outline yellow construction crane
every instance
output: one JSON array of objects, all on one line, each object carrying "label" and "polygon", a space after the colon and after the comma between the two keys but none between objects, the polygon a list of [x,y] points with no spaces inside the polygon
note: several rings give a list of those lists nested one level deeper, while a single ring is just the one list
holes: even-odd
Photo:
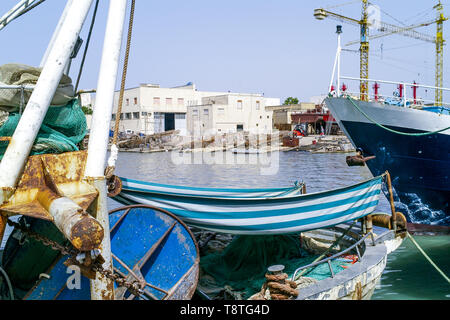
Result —
[{"label": "yellow construction crane", "polygon": [[[360,40],[347,43],[346,46],[360,42],[360,78],[363,79],[368,79],[369,59],[369,40],[393,34],[400,34],[409,37],[426,41],[431,42],[436,44],[436,87],[443,87],[443,48],[444,44],[443,33],[443,24],[448,18],[444,17],[442,5],[440,1],[433,8],[437,10],[437,18],[430,21],[408,26],[401,27],[386,23],[381,21],[377,21],[376,29],[379,33],[369,37],[368,31],[371,24],[368,20],[368,0],[362,0],[362,15],[361,20],[351,18],[320,8],[314,10],[314,15],[317,19],[322,20],[327,17],[350,23],[359,25],[361,29],[361,33]],[[414,29],[420,27],[427,26],[434,23],[437,23],[437,33],[435,37],[415,31]],[[368,100],[368,81],[361,80],[360,85],[360,100]],[[437,105],[442,105],[442,90],[436,89],[435,98]]]},{"label": "yellow construction crane", "polygon": [[[316,9],[314,11],[314,15],[316,19],[321,20],[325,19],[326,17],[330,17],[342,21],[358,25],[360,26],[361,33],[360,42],[360,79],[364,79],[368,79],[369,63],[369,43],[367,38],[368,36],[368,14],[367,10],[368,6],[368,0],[362,0],[362,15],[361,20],[351,18],[332,12],[326,10],[322,8]],[[361,80],[360,85],[360,100],[368,100],[368,81]]]}]

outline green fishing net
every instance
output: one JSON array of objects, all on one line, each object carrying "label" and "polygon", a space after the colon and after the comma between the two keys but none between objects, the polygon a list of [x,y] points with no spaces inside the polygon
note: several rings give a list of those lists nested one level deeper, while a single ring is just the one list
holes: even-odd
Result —
[{"label": "green fishing net", "polygon": [[[83,140],[87,132],[87,127],[86,118],[80,106],[78,99],[74,99],[64,106],[53,107],[49,107],[48,110],[32,148],[31,155],[39,154],[60,153],[78,150],[77,144]],[[22,115],[17,112],[10,112],[7,119],[0,127],[0,136],[12,136]],[[0,159],[2,158],[9,143],[1,141],[0,144]]]},{"label": "green fishing net", "polygon": [[[200,263],[204,281],[201,281],[203,286],[227,287],[237,292],[241,295],[242,299],[246,299],[255,293],[259,292],[265,280],[265,275],[269,266],[281,264],[285,266],[284,272],[288,274],[290,278],[297,268],[311,263],[318,257],[309,253],[301,247],[300,238],[298,235],[278,235],[266,236],[236,236],[223,251],[206,254],[200,258]],[[323,263],[308,271],[304,276],[320,280],[330,277],[331,273],[327,263]],[[332,261],[332,266],[335,273],[344,270],[342,261]],[[213,283],[207,279],[213,279]]]}]

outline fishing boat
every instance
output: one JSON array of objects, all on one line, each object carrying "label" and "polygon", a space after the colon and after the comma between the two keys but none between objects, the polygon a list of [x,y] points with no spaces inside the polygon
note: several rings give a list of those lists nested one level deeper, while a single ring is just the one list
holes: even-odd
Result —
[{"label": "fishing boat", "polygon": [[[0,243],[6,243],[0,252],[0,298],[37,300],[58,299],[86,299],[99,300],[148,299],[159,300],[191,298],[197,285],[199,255],[196,241],[184,223],[170,213],[161,209],[140,206],[121,208],[108,212],[106,172],[113,172],[115,159],[110,157],[106,168],[112,109],[128,0],[110,1],[96,96],[97,106],[93,112],[87,150],[79,150],[87,133],[86,119],[79,102],[79,93],[67,73],[82,43],[79,36],[94,0],[68,0],[46,52],[39,67],[11,64],[0,66],[0,81],[2,120],[0,127],[0,200]],[[0,19],[0,29],[43,2],[22,0]],[[130,41],[135,1],[132,0],[127,42]],[[93,11],[90,31],[93,27],[99,4],[97,0]],[[90,33],[83,57],[84,60],[90,37]],[[78,76],[79,81],[82,71],[81,67]],[[10,232],[5,232],[9,224]]]},{"label": "fishing boat", "polygon": [[[209,230],[234,234],[252,235],[287,234],[328,227],[371,216],[377,206],[384,178],[390,177],[387,173],[348,187],[318,193],[304,194],[299,185],[288,188],[241,190],[202,189],[140,183],[124,179],[123,187],[114,198],[129,205],[109,212],[107,203],[108,191],[117,156],[117,125],[114,131],[110,157],[107,157],[113,101],[120,54],[127,0],[110,1],[92,123],[87,150],[79,150],[79,144],[85,136],[85,119],[79,123],[65,114],[78,115],[81,108],[65,74],[80,44],[79,35],[94,0],[68,0],[41,66],[31,70],[35,77],[34,84],[1,84],[3,90],[14,90],[20,97],[8,119],[15,122],[10,133],[0,140],[5,148],[0,166],[0,241],[4,237],[7,224],[12,228],[1,256],[0,273],[0,292],[2,298],[38,300],[56,299],[127,300],[137,299],[141,300],[190,299],[196,288],[199,275],[199,251],[195,240],[187,225]],[[29,10],[32,1],[23,0],[8,13],[3,25]],[[69,91],[68,100],[61,104],[53,101],[59,86]],[[129,48],[135,0],[132,0],[127,42]],[[79,134],[68,135],[68,127],[64,120],[71,122],[74,128],[81,128]],[[395,229],[397,214],[392,210],[392,225]],[[97,0],[91,23],[92,28],[99,1]],[[122,80],[122,93],[125,81],[126,61]]]}]

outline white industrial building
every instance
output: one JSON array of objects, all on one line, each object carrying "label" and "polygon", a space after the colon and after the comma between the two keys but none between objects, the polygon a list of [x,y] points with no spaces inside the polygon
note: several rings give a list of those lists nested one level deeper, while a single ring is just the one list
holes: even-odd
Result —
[{"label": "white industrial building", "polygon": [[[162,88],[158,85],[150,84],[142,84],[138,87],[127,89],[124,92],[119,132],[150,134],[172,130],[180,130],[180,135],[189,135],[193,133],[189,128],[194,128],[190,122],[193,118],[188,118],[187,113],[191,106],[210,105],[215,105],[218,109],[218,117],[210,117],[218,121],[209,127],[227,131],[246,130],[250,128],[260,126],[271,130],[271,111],[266,115],[265,106],[270,105],[279,105],[281,100],[272,98],[265,98],[261,95],[202,91],[198,91],[193,83],[189,83],[183,86],[168,88]],[[111,127],[113,129],[118,107],[119,91],[114,95],[114,103]],[[221,106],[213,103],[216,99]],[[231,111],[236,108],[236,112]]]},{"label": "white industrial building", "polygon": [[248,94],[229,93],[220,95],[205,97],[201,99],[201,105],[195,105],[187,107],[187,117],[188,131],[190,135],[202,136],[207,135],[214,135],[222,133],[230,133],[240,131],[248,131],[270,133],[272,132],[272,111],[267,111],[265,106],[275,105],[279,105],[281,99],[275,98],[266,98],[259,94]]}]

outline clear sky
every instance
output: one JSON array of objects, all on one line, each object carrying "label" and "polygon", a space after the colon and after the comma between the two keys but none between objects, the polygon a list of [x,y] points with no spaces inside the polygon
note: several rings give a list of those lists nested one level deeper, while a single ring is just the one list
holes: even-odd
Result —
[{"label": "clear sky", "polygon": [[[320,21],[313,17],[314,9],[320,7],[357,19],[361,17],[361,1],[339,0],[321,0],[313,1],[291,0],[229,0],[225,1],[197,0],[186,1],[178,0],[155,1],[151,0],[136,0],[135,21],[126,87],[136,86],[142,83],[156,83],[166,87],[181,85],[193,81],[199,90],[263,93],[269,97],[285,98],[289,96],[297,97],[302,101],[309,101],[309,97],[326,93],[332,69],[336,47],[336,25],[340,23],[343,27],[342,44],[359,39],[359,30],[357,26],[328,19]],[[435,44],[396,35],[391,35],[370,42],[371,50],[369,73],[370,78],[421,83],[434,85],[435,69]],[[48,0],[0,31],[0,64],[15,62],[38,66],[65,4],[64,0]],[[373,4],[380,6],[382,21],[398,25],[408,25],[433,19],[437,13],[432,9],[438,0],[373,0]],[[81,82],[80,89],[90,89],[96,87],[109,1],[101,0],[91,43]],[[359,77],[359,53],[345,51],[342,57],[342,74]],[[450,49],[447,44],[444,53],[444,87],[450,87]],[[0,12],[1,16],[16,4],[18,0],[0,0]],[[73,63],[70,75],[75,82],[81,58],[81,52]],[[86,39],[94,4],[81,33],[82,39]],[[436,25],[415,29],[424,33],[435,35]],[[444,38],[450,42],[450,20],[444,24]],[[450,16],[450,0],[443,0],[445,16]],[[358,83],[347,82],[351,91],[358,91]],[[394,88],[386,86],[382,89],[392,92]],[[360,47],[354,45],[346,48],[356,50]],[[428,98],[435,96],[429,92]]]}]

